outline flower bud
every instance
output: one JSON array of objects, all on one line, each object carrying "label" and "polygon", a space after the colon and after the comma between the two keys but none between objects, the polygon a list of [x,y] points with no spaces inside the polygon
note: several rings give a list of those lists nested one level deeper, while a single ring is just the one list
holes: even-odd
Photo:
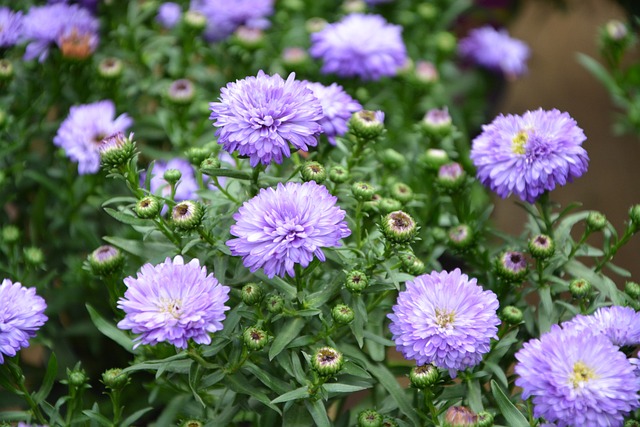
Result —
[{"label": "flower bud", "polygon": [[329,172],[329,179],[335,183],[343,183],[349,180],[350,176],[349,172],[345,168],[341,166],[333,166]]},{"label": "flower bud", "polygon": [[631,207],[629,211],[629,215],[634,232],[638,231],[639,228],[640,230],[640,204]]},{"label": "flower bud", "polygon": [[411,241],[417,233],[417,227],[415,222],[410,215],[400,210],[393,212],[386,215],[383,219],[381,229],[383,234],[387,240],[396,243],[406,243]]},{"label": "flower bud", "polygon": [[361,139],[368,141],[372,141],[379,137],[385,132],[384,121],[384,113],[381,111],[376,111],[363,110],[354,113],[348,123],[349,132]]},{"label": "flower bud", "polygon": [[101,166],[108,170],[119,167],[126,164],[132,159],[135,154],[135,143],[133,140],[133,133],[130,133],[126,138],[122,132],[118,132],[103,139],[100,143],[98,147],[100,155]]},{"label": "flower bud", "polygon": [[262,299],[264,295],[264,291],[258,284],[254,283],[249,283],[244,285],[241,292],[241,299],[246,305],[251,306],[258,304]]},{"label": "flower bud", "polygon": [[137,202],[134,208],[135,212],[139,218],[148,219],[156,217],[159,213],[161,209],[160,203],[156,197],[152,196],[145,196]]},{"label": "flower bud", "polygon": [[440,167],[435,182],[438,189],[446,193],[452,194],[455,193],[462,188],[466,180],[466,173],[460,164],[456,162],[451,162]]},{"label": "flower bud", "polygon": [[440,167],[450,162],[450,159],[446,151],[439,149],[429,149],[419,158],[419,162],[424,165],[427,169],[434,170],[439,170]]},{"label": "flower bud", "polygon": [[417,9],[418,15],[426,21],[431,22],[438,18],[440,14],[438,7],[431,3],[420,3]]},{"label": "flower bud", "polygon": [[268,342],[268,337],[267,333],[263,330],[259,328],[255,327],[251,327],[244,330],[243,337],[244,343],[250,351],[256,351],[260,350],[265,347]]},{"label": "flower bud", "polygon": [[304,164],[301,169],[301,174],[302,180],[306,182],[313,181],[319,184],[323,183],[326,179],[326,171],[324,167],[320,163],[313,161],[309,161]]},{"label": "flower bud", "polygon": [[586,221],[587,229],[591,231],[599,231],[605,228],[607,223],[606,216],[599,212],[593,211],[587,215]]},{"label": "flower bud", "polygon": [[417,61],[414,71],[414,77],[417,82],[425,86],[429,86],[438,81],[440,76],[436,67],[432,62],[424,61]]},{"label": "flower bud", "polygon": [[7,81],[13,78],[14,72],[14,68],[12,62],[6,59],[0,59],[0,82],[3,81]]},{"label": "flower bud", "polygon": [[267,298],[266,303],[266,307],[269,312],[275,314],[281,313],[284,307],[284,300],[281,296],[277,295],[272,295]]},{"label": "flower bud", "polygon": [[446,107],[442,109],[430,109],[425,115],[423,119],[419,124],[420,128],[426,136],[437,138],[441,138],[450,134],[452,130],[452,119]]},{"label": "flower bud", "polygon": [[436,47],[439,52],[444,55],[450,55],[456,50],[457,46],[457,42],[456,38],[452,33],[443,31],[444,32],[437,33],[434,38]]},{"label": "flower bud", "polygon": [[200,171],[204,174],[210,176],[215,169],[219,169],[221,167],[221,163],[219,159],[215,157],[208,157],[203,160],[200,165]]},{"label": "flower bud", "polygon": [[402,203],[396,199],[384,197],[378,200],[377,204],[377,208],[381,214],[387,214],[391,212],[400,210],[402,207]]},{"label": "flower bud", "polygon": [[208,158],[212,153],[208,148],[202,147],[191,147],[185,152],[185,156],[192,165],[196,167],[200,166],[204,160]]},{"label": "flower bud", "polygon": [[25,262],[31,265],[37,266],[41,265],[44,261],[44,255],[41,249],[37,247],[28,247],[24,249],[24,256]]},{"label": "flower bud", "polygon": [[385,417],[383,420],[382,427],[399,427],[399,426],[398,422],[394,419],[389,417]]},{"label": "flower bud", "polygon": [[363,208],[365,212],[378,212],[379,208],[379,203],[382,199],[382,198],[379,194],[375,193],[374,193],[370,200],[365,202]]},{"label": "flower bud", "polygon": [[366,274],[362,272],[357,270],[353,270],[347,274],[347,278],[345,283],[345,287],[352,293],[357,294],[361,292],[367,287],[369,282]]},{"label": "flower bud", "polygon": [[92,273],[98,276],[108,276],[120,271],[123,268],[125,260],[124,256],[120,250],[110,245],[103,245],[96,249],[89,255],[88,260]]},{"label": "flower bud", "polygon": [[358,421],[358,427],[382,427],[383,422],[383,418],[377,411],[370,409],[364,410],[360,412],[357,419]]},{"label": "flower bud", "polygon": [[460,224],[449,229],[447,234],[449,246],[455,249],[460,250],[465,250],[471,247],[474,242],[474,235],[473,231],[469,225],[464,224]]},{"label": "flower bud", "polygon": [[344,361],[342,353],[331,347],[322,347],[315,352],[311,360],[312,367],[320,376],[327,377],[337,374],[341,369]]},{"label": "flower bud", "polygon": [[375,192],[375,188],[370,184],[363,182],[356,182],[351,186],[352,193],[355,198],[359,200],[369,201],[372,197]]},{"label": "flower bud", "polygon": [[515,325],[521,323],[523,319],[523,314],[521,310],[514,306],[507,306],[502,309],[501,314],[501,318],[506,322],[510,324]]},{"label": "flower bud", "polygon": [[406,184],[401,182],[393,184],[390,191],[393,198],[405,204],[413,200],[414,196],[412,189]]},{"label": "flower bud", "polygon": [[19,240],[20,236],[20,231],[17,226],[11,225],[7,225],[2,228],[2,241],[5,243],[10,245],[15,243]]},{"label": "flower bud", "polygon": [[201,225],[204,214],[204,208],[199,202],[189,201],[183,201],[174,206],[171,217],[176,228],[182,231],[190,231],[195,229]]},{"label": "flower bud", "polygon": [[539,259],[548,259],[554,254],[555,250],[555,244],[553,240],[550,236],[543,234],[535,236],[529,241],[528,246],[529,251],[534,258]]},{"label": "flower bud", "polygon": [[127,385],[129,381],[129,377],[127,373],[123,373],[121,368],[113,368],[106,371],[102,374],[102,381],[105,386],[110,389],[115,391],[119,391],[123,389]]},{"label": "flower bud", "polygon": [[614,19],[606,23],[605,28],[605,37],[612,41],[616,42],[620,41],[624,39],[628,36],[629,32],[627,26],[622,22],[618,20]]},{"label": "flower bud", "polygon": [[626,282],[624,292],[632,298],[635,299],[640,299],[640,284],[633,282],[629,281],[631,282]]},{"label": "flower bud", "polygon": [[264,45],[265,38],[262,30],[258,28],[252,28],[245,26],[241,26],[236,29],[233,35],[232,40],[234,43],[243,48],[249,50],[254,50]]},{"label": "flower bud", "polygon": [[381,152],[380,157],[383,164],[388,167],[394,169],[398,169],[406,164],[406,160],[404,156],[400,153],[395,150],[388,148]]},{"label": "flower bud", "polygon": [[308,19],[305,24],[305,28],[308,33],[314,33],[320,31],[325,28],[328,24],[328,23],[325,19],[318,17],[313,17],[309,19]]},{"label": "flower bud", "polygon": [[362,0],[345,0],[342,4],[342,9],[346,14],[355,13],[362,13],[366,11],[366,3]]},{"label": "flower bud", "polygon": [[181,171],[177,169],[167,169],[164,173],[163,175],[163,179],[173,186],[181,179],[182,175]]},{"label": "flower bud", "polygon": [[179,427],[204,427],[205,424],[201,421],[196,419],[189,419],[182,421],[179,425]]},{"label": "flower bud", "polygon": [[440,374],[438,368],[431,364],[425,364],[427,365],[417,366],[412,369],[409,375],[409,377],[412,386],[419,389],[423,389],[431,387],[437,383],[440,378]]},{"label": "flower bud", "polygon": [[475,427],[477,422],[477,415],[467,407],[459,406],[450,406],[445,413],[443,427]]},{"label": "flower bud", "polygon": [[524,280],[527,274],[528,270],[527,262],[523,253],[516,251],[505,251],[495,259],[495,263],[496,273],[504,280],[510,282],[518,282]]},{"label": "flower bud", "polygon": [[77,369],[71,370],[67,369],[67,375],[68,381],[67,379],[69,385],[77,388],[83,386],[87,381],[87,377],[85,372],[81,369]]},{"label": "flower bud", "polygon": [[206,28],[207,22],[205,15],[198,11],[193,10],[189,10],[183,14],[183,21],[186,27],[191,30],[195,32],[200,32]]},{"label": "flower bud", "polygon": [[417,276],[424,273],[425,267],[424,263],[419,259],[411,252],[406,252],[399,255],[403,271],[412,275]]},{"label": "flower bud", "polygon": [[569,290],[572,296],[577,299],[587,298],[591,294],[592,287],[591,283],[585,279],[579,278],[580,279],[575,279],[571,282],[569,286]]},{"label": "flower bud", "polygon": [[347,324],[353,321],[355,316],[354,312],[349,306],[342,304],[338,304],[331,310],[332,317],[335,322],[339,324]]},{"label": "flower bud", "polygon": [[483,411],[477,414],[477,427],[492,427],[494,424],[494,416],[490,413],[486,411]]},{"label": "flower bud", "polygon": [[190,80],[186,79],[179,79],[172,82],[169,86],[166,92],[166,96],[169,101],[176,105],[185,105],[190,104],[193,100],[195,96],[195,88],[193,84]]},{"label": "flower bud", "polygon": [[120,59],[113,57],[109,57],[100,61],[98,68],[98,75],[102,78],[106,80],[114,80],[119,78],[122,76],[124,67],[123,63]]},{"label": "flower bud", "polygon": [[309,56],[306,50],[300,47],[285,47],[282,52],[281,58],[284,65],[290,68],[295,68],[305,64],[309,61]]}]

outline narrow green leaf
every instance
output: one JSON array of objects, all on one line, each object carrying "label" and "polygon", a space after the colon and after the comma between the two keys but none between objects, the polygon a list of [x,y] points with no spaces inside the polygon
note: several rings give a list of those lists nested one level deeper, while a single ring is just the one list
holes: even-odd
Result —
[{"label": "narrow green leaf", "polygon": [[120,222],[130,225],[136,225],[143,226],[152,224],[149,219],[143,219],[133,215],[107,207],[103,207],[104,211],[111,216]]},{"label": "narrow green leaf", "polygon": [[236,373],[235,375],[228,375],[225,379],[225,384],[231,389],[238,393],[249,395],[275,411],[279,414],[282,414],[281,410],[269,399],[267,395],[256,387],[249,387],[250,382],[245,378],[243,376]]},{"label": "narrow green leaf", "polygon": [[471,381],[467,382],[467,396],[469,407],[476,413],[480,412],[484,410],[482,403],[482,397],[480,385],[478,379]]},{"label": "narrow green leaf", "polygon": [[244,362],[243,369],[248,371],[257,378],[265,385],[270,388],[278,394],[282,394],[290,390],[290,385],[286,382],[281,379],[274,376],[250,362]]},{"label": "narrow green leaf", "polygon": [[89,304],[85,304],[93,323],[100,332],[117,343],[130,353],[134,353],[132,340],[126,334],[111,323],[106,320],[94,309]]},{"label": "narrow green leaf", "polygon": [[312,417],[317,427],[331,427],[331,422],[328,417],[327,411],[322,401],[320,400],[316,400],[312,401],[305,401],[305,405],[307,409]]},{"label": "narrow green leaf", "polygon": [[127,427],[133,424],[134,423],[146,413],[152,410],[154,408],[150,407],[148,407],[139,410],[135,412],[128,417],[119,424],[120,427]]},{"label": "narrow green leaf", "polygon": [[49,394],[53,386],[57,373],[57,360],[55,354],[51,353],[48,364],[46,372],[44,377],[43,382],[39,390],[33,395],[33,399],[37,405],[45,400]]},{"label": "narrow green leaf", "polygon": [[372,385],[357,385],[338,383],[331,383],[327,384],[322,385],[326,391],[330,393],[352,393],[358,391],[367,389],[372,387]]},{"label": "narrow green leaf", "polygon": [[276,289],[285,294],[286,297],[293,299],[297,298],[297,292],[296,288],[285,281],[281,278],[276,276],[272,278],[268,278],[263,272],[257,271],[254,275],[264,282],[275,287]]},{"label": "narrow green leaf", "polygon": [[529,427],[530,425],[526,418],[524,416],[515,406],[505,394],[495,380],[491,380],[491,390],[500,411],[505,418],[509,427]]},{"label": "narrow green leaf", "polygon": [[281,330],[276,333],[276,336],[269,350],[269,360],[273,360],[293,339],[296,338],[306,323],[302,318],[295,318],[288,321]]},{"label": "narrow green leaf", "polygon": [[100,425],[108,427],[112,427],[112,421],[107,418],[98,412],[94,410],[84,410],[82,413],[88,417],[88,418],[97,423]]},{"label": "narrow green leaf", "polygon": [[270,402],[273,404],[286,402],[288,401],[301,399],[309,397],[308,391],[308,387],[304,386],[283,394]]}]

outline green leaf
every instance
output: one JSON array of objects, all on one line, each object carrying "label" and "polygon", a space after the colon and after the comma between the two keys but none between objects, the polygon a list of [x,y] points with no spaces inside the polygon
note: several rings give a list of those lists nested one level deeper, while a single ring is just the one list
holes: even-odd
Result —
[{"label": "green leaf", "polygon": [[100,425],[108,427],[112,427],[113,425],[111,421],[107,418],[95,410],[85,410],[81,412],[91,420],[96,422]]},{"label": "green leaf", "polygon": [[173,362],[186,359],[187,357],[187,352],[182,352],[164,359],[156,360],[151,360],[135,364],[128,367],[123,370],[123,372],[130,372],[143,370],[152,371],[166,371],[168,367],[170,367]]},{"label": "green leaf", "polygon": [[130,225],[146,226],[152,224],[149,219],[143,219],[133,215],[107,207],[103,207],[104,211],[111,216],[120,222]]},{"label": "green leaf", "polygon": [[296,400],[305,398],[309,397],[308,389],[307,385],[288,392],[283,394],[271,401],[272,404],[287,402],[292,400]]},{"label": "green leaf", "polygon": [[495,363],[491,362],[485,361],[483,367],[484,365],[485,370],[489,370],[500,382],[503,387],[508,387],[508,380],[504,372],[500,366]]},{"label": "green leaf", "polygon": [[268,278],[263,272],[257,271],[254,275],[264,282],[275,287],[276,289],[285,294],[286,298],[295,299],[297,296],[297,292],[296,288],[285,281],[281,278],[276,276],[272,278]]},{"label": "green leaf", "polygon": [[175,245],[164,242],[143,242],[133,239],[128,239],[112,236],[105,236],[104,240],[109,243],[128,253],[138,256],[150,262],[154,260],[163,260],[165,257],[174,255],[176,251]]},{"label": "green leaf", "polygon": [[51,353],[48,364],[46,372],[44,377],[43,382],[39,390],[33,395],[33,399],[37,405],[45,400],[49,394],[53,386],[57,373],[57,360],[55,354]]},{"label": "green leaf", "polygon": [[577,53],[577,60],[597,79],[606,87],[611,94],[618,94],[620,91],[620,89],[614,78],[609,73],[601,64],[592,58],[586,55],[581,53]]},{"label": "green leaf", "polygon": [[127,427],[133,424],[134,423],[146,413],[152,410],[154,408],[150,407],[148,407],[139,410],[135,412],[128,417],[119,424],[120,427]]},{"label": "green leaf", "polygon": [[235,375],[229,375],[225,377],[225,382],[228,387],[238,393],[245,394],[255,398],[257,400],[275,411],[279,414],[282,414],[281,410],[272,402],[270,400],[265,393],[261,391],[256,387],[249,387],[250,382],[245,378],[243,376],[236,373]]},{"label": "green leaf", "polygon": [[544,286],[539,288],[539,294],[541,303],[538,315],[539,330],[541,334],[548,332],[555,321],[553,314],[553,302],[551,297],[550,288],[549,286]]},{"label": "green leaf", "polygon": [[93,323],[100,332],[117,343],[130,353],[134,353],[133,347],[133,343],[129,336],[114,325],[106,320],[94,309],[89,304],[85,304]]},{"label": "green leaf", "polygon": [[331,427],[331,422],[328,417],[326,408],[321,400],[315,400],[313,401],[305,401],[305,405],[307,409],[311,415],[317,427]]},{"label": "green leaf", "polygon": [[291,388],[289,384],[281,379],[274,376],[250,362],[244,362],[243,369],[248,371],[264,384],[278,394],[282,394],[286,392]]},{"label": "green leaf", "polygon": [[273,360],[293,339],[296,338],[305,325],[304,319],[300,318],[294,318],[286,323],[276,334],[275,338],[269,350],[269,360]]},{"label": "green leaf", "polygon": [[478,413],[484,410],[482,403],[482,399],[481,388],[478,379],[471,381],[467,382],[467,398],[469,406],[474,412]]},{"label": "green leaf", "polygon": [[367,389],[372,387],[372,385],[357,385],[338,383],[331,383],[327,384],[322,385],[326,391],[330,393],[352,393],[358,391]]},{"label": "green leaf", "polygon": [[355,318],[353,322],[349,325],[352,332],[356,339],[360,348],[362,348],[364,344],[364,326],[367,321],[368,315],[364,301],[361,295],[355,295],[352,301]]},{"label": "green leaf", "polygon": [[515,406],[505,394],[495,380],[491,380],[491,390],[500,411],[505,418],[509,427],[529,427],[530,425],[526,418],[524,416]]}]

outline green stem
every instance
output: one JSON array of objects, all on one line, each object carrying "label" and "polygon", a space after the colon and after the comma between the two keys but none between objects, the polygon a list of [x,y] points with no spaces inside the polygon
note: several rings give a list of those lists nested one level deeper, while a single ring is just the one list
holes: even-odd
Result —
[{"label": "green stem", "polygon": [[214,185],[223,195],[236,204],[238,205],[241,203],[233,196],[220,184],[217,176],[212,176],[212,181]]},{"label": "green stem", "polygon": [[635,233],[635,228],[632,224],[625,230],[625,234],[612,246],[609,249],[603,258],[597,265],[594,271],[599,273],[603,268],[615,255],[620,248],[626,244]]},{"label": "green stem", "polygon": [[554,238],[553,231],[553,223],[551,219],[551,212],[549,200],[549,193],[545,191],[540,197],[537,202],[540,213],[544,223],[545,227],[544,233],[551,237],[552,239]]},{"label": "green stem", "polygon": [[9,358],[7,365],[9,371],[13,377],[17,385],[17,390],[14,391],[23,396],[30,408],[33,415],[37,420],[39,424],[48,424],[38,405],[33,399],[32,395],[27,389],[24,382],[25,378],[19,365]]},{"label": "green stem", "polygon": [[577,244],[573,246],[568,257],[568,259],[570,259],[574,256],[578,249],[582,246],[589,236],[591,233],[591,229],[587,228],[582,235],[580,239]]},{"label": "green stem", "polygon": [[258,194],[259,188],[259,176],[262,170],[263,170],[263,167],[260,163],[253,168],[253,171],[251,179],[251,195],[252,197]]},{"label": "green stem", "polygon": [[435,426],[439,426],[438,413],[438,411],[433,402],[433,398],[434,398],[433,394],[431,391],[425,390],[424,393],[424,400],[425,404],[429,410],[434,427]]},{"label": "green stem", "polygon": [[356,227],[355,231],[356,245],[358,249],[361,249],[363,244],[362,239],[362,227],[363,223],[362,212],[364,204],[363,200],[358,199],[355,216]]}]

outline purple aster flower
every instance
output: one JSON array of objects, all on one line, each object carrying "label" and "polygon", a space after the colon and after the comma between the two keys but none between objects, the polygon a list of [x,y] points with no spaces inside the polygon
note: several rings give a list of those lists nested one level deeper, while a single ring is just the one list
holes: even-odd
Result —
[{"label": "purple aster flower", "polygon": [[220,284],[212,274],[207,274],[206,267],[200,266],[198,258],[186,264],[181,256],[177,256],[172,260],[168,258],[163,263],[156,265],[146,264],[142,266],[136,278],[128,277],[124,279],[127,289],[123,298],[118,300],[118,307],[125,312],[125,318],[118,323],[118,328],[131,331],[135,334],[140,334],[134,348],[142,344],[154,345],[160,342],[168,342],[179,348],[187,348],[187,340],[191,339],[200,344],[209,344],[211,340],[210,334],[223,328],[222,322],[226,316],[224,312],[230,309],[223,304],[229,299],[230,288]]},{"label": "purple aster flower", "polygon": [[132,124],[132,120],[125,113],[115,118],[115,107],[112,101],[104,100],[90,104],[80,105],[71,107],[68,117],[62,123],[53,141],[55,145],[63,148],[70,159],[78,163],[78,174],[92,174],[98,172],[100,165],[100,157],[99,146],[103,139],[118,132],[123,132]]},{"label": "purple aster flower", "polygon": [[205,39],[212,42],[223,40],[233,33],[241,25],[251,28],[262,29],[268,28],[270,22],[265,18],[273,14],[275,0],[235,0],[231,2],[226,0],[191,0],[190,9],[201,13],[207,18],[207,25],[204,34]]},{"label": "purple aster flower", "polygon": [[159,6],[157,17],[156,15],[156,21],[163,27],[167,29],[172,29],[177,25],[180,20],[182,14],[181,7],[177,3],[171,2],[166,2]]},{"label": "purple aster flower", "polygon": [[29,346],[29,339],[33,337],[39,329],[48,319],[44,312],[47,306],[44,299],[37,295],[34,288],[26,288],[18,282],[14,283],[8,279],[4,279],[0,285],[0,339],[0,364],[4,362],[4,355],[12,357],[21,349]]},{"label": "purple aster flower", "polygon": [[613,306],[609,307],[601,307],[596,312],[591,315],[578,315],[562,325],[565,328],[573,328],[583,331],[587,331],[605,335],[615,346],[635,346],[640,344],[640,314],[630,307]]},{"label": "purple aster flower", "polygon": [[308,146],[317,146],[317,135],[323,131],[320,121],[323,117],[321,104],[304,82],[295,80],[295,73],[291,73],[285,82],[280,75],[268,76],[261,69],[256,77],[251,76],[228,84],[221,91],[220,102],[210,103],[210,119],[215,120],[214,126],[219,128],[215,133],[219,137],[218,142],[229,152],[238,151],[240,155],[249,157],[252,168],[259,163],[267,165],[272,161],[282,164],[283,156],[290,157],[289,141],[297,149],[308,150]]},{"label": "purple aster flower", "polygon": [[329,86],[325,86],[319,83],[308,82],[307,87],[311,89],[320,102],[322,106],[324,117],[320,122],[324,133],[327,135],[329,141],[332,145],[336,145],[336,136],[342,136],[348,131],[347,124],[353,113],[361,110],[362,106],[345,92],[341,86],[334,83]]},{"label": "purple aster flower", "polygon": [[23,20],[23,29],[22,38],[29,41],[23,58],[28,61],[37,57],[40,63],[47,58],[51,44],[56,43],[60,48],[65,56],[70,56],[78,58],[86,57],[94,51],[98,43],[98,36],[99,22],[88,10],[76,5],[71,5],[64,3],[55,4],[31,8]]},{"label": "purple aster flower", "polygon": [[6,7],[0,7],[0,48],[8,48],[14,46],[18,41],[22,31],[22,21],[23,17],[21,12],[14,12],[10,9]]},{"label": "purple aster flower", "polygon": [[365,80],[377,80],[385,76],[395,76],[399,69],[404,66],[407,59],[406,49],[401,36],[402,26],[388,24],[380,15],[368,15],[356,13],[345,16],[340,22],[328,25],[322,30],[311,35],[311,42],[310,55],[323,60],[322,73],[334,73],[343,77],[359,77]]},{"label": "purple aster flower", "polygon": [[474,62],[483,67],[501,72],[508,77],[516,77],[524,74],[527,70],[526,62],[530,54],[529,48],[523,41],[516,39],[510,37],[506,29],[497,30],[488,25],[484,27],[471,30],[468,36],[460,41],[458,47],[459,54],[463,57]]},{"label": "purple aster flower", "polygon": [[302,184],[290,182],[285,184],[280,183],[276,188],[262,189],[258,195],[243,204],[233,218],[237,221],[231,228],[231,234],[237,237],[226,242],[233,255],[242,256],[244,265],[253,272],[262,267],[269,278],[277,275],[284,277],[285,273],[294,276],[294,263],[306,268],[315,255],[322,261],[326,261],[322,247],[340,246],[340,240],[351,234],[344,219],[346,212],[335,205],[337,198],[331,195],[325,187],[310,181]]},{"label": "purple aster flower", "polygon": [[636,380],[634,368],[623,353],[604,336],[599,334],[593,335],[582,330],[571,328],[565,329],[553,324],[551,331],[524,344],[522,349],[515,355],[518,362],[514,370],[518,376],[515,383],[523,389],[522,395],[523,399],[533,398],[535,417],[542,417],[560,427],[579,426],[583,427],[622,426],[625,415],[639,406],[638,397],[640,382]]},{"label": "purple aster flower", "polygon": [[524,201],[532,203],[545,192],[552,190],[558,185],[564,185],[586,172],[588,165],[588,155],[581,145],[586,138],[583,131],[569,115],[556,109],[549,111],[539,110],[527,111],[523,116],[513,115],[499,115],[490,125],[484,125],[482,133],[473,140],[470,157],[477,168],[477,178],[504,199],[513,192]]},{"label": "purple aster flower", "polygon": [[418,366],[431,363],[440,368],[447,369],[452,377],[457,376],[457,371],[476,366],[490,349],[490,340],[497,337],[497,326],[500,322],[496,313],[499,305],[496,295],[478,285],[475,278],[470,279],[458,269],[451,272],[434,272],[416,277],[413,281],[406,281],[406,290],[400,293],[392,313],[387,316],[391,321],[389,328],[399,351],[408,359],[415,359]]}]

